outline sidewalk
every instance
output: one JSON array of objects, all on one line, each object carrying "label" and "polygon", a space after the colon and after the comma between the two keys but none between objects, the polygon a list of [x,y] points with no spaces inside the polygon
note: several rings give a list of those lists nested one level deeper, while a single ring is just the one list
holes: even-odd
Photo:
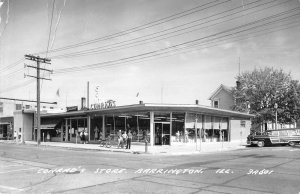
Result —
[{"label": "sidewalk", "polygon": [[[197,151],[195,143],[182,143],[172,142],[172,146],[148,146],[148,150],[147,154],[172,155],[184,155],[197,154],[213,152],[226,151],[231,150],[244,149],[246,145],[241,145],[241,142],[202,142],[200,147],[199,141],[197,145]],[[41,146],[49,146],[65,148],[72,149],[81,149],[94,150],[114,152],[119,152],[137,154],[145,154],[145,143],[133,143],[130,150],[119,148],[112,146],[111,148],[101,147],[97,144],[80,144],[60,142],[41,142]],[[0,143],[8,143],[21,144],[11,140],[0,140]],[[36,141],[25,141],[25,144],[30,145],[37,145]]]}]

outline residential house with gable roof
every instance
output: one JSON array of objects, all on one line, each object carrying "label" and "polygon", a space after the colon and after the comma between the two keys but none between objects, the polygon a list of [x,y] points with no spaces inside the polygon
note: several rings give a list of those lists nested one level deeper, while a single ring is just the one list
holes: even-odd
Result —
[{"label": "residential house with gable roof", "polygon": [[[235,100],[233,95],[233,91],[234,87],[226,86],[222,84],[212,93],[212,95],[208,98],[211,102],[211,107],[216,108],[218,108],[232,111],[235,104]],[[252,130],[259,131],[263,131],[273,129],[275,129],[275,123],[271,121],[265,121],[263,125],[258,125],[260,124],[253,126],[252,124]],[[295,127],[300,125],[300,121],[297,122],[299,123],[292,123],[282,124],[284,123],[277,124],[277,129],[286,128],[295,128]],[[242,124],[241,122],[241,126],[244,126],[243,122]]]},{"label": "residential house with gable roof", "polygon": [[209,98],[209,99],[211,102],[211,107],[223,109],[228,110],[232,110],[232,106],[234,105],[234,99],[232,91],[233,87],[226,86],[222,84],[221,84],[212,94]]}]

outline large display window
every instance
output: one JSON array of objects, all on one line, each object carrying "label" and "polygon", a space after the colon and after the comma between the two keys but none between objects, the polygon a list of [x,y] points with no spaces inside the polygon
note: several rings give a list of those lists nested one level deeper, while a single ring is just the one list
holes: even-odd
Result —
[{"label": "large display window", "polygon": [[184,129],[185,117],[185,113],[173,112],[172,115],[172,139],[171,137],[172,142],[184,142]]},{"label": "large display window", "polygon": [[[149,112],[136,112],[132,113],[126,113],[111,115],[106,115],[104,116],[105,120],[105,135],[106,139],[109,136],[114,138],[117,139],[117,133],[121,130],[122,134],[125,130],[128,134],[129,129],[131,131],[133,138],[132,136],[132,141],[135,142],[144,142],[147,137],[149,142],[150,140],[150,116]],[[97,119],[93,119],[92,124],[93,129],[94,127],[94,134],[99,128],[99,137],[102,137],[102,116]]]}]

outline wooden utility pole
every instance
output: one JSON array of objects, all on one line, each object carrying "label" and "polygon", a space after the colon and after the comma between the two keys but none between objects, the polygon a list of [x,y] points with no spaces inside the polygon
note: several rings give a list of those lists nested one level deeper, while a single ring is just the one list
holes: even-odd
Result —
[{"label": "wooden utility pole", "polygon": [[41,137],[40,120],[40,79],[50,80],[52,79],[45,78],[41,78],[40,75],[40,70],[47,71],[51,73],[53,73],[53,70],[51,70],[43,68],[40,67],[40,63],[51,64],[50,62],[51,60],[46,58],[42,58],[38,56],[29,55],[25,55],[25,59],[33,61],[36,61],[37,66],[27,65],[25,63],[25,68],[27,67],[36,69],[37,70],[37,74],[36,76],[28,75],[23,75],[26,77],[32,77],[37,79],[37,115],[36,113],[37,119],[36,118],[37,124],[37,145],[39,146],[41,141]]}]

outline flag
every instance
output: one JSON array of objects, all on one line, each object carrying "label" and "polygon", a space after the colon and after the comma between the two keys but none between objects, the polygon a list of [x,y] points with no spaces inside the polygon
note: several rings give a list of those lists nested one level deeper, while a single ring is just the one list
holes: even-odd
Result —
[{"label": "flag", "polygon": [[137,98],[139,95],[139,91],[136,95]]},{"label": "flag", "polygon": [[57,89],[56,96],[60,97],[60,91],[61,90]]}]

